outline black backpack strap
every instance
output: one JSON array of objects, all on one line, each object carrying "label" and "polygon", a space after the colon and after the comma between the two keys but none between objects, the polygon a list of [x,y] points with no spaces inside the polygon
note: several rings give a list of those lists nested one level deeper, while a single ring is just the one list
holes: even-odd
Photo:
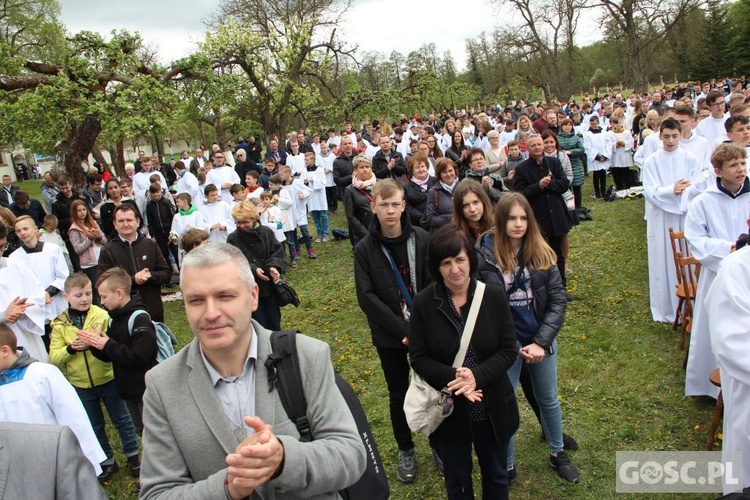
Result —
[{"label": "black backpack strap", "polygon": [[289,417],[295,424],[300,434],[300,442],[310,442],[313,438],[309,421],[306,414],[307,410],[307,403],[305,397],[297,352],[296,339],[296,331],[273,331],[270,337],[272,351],[264,363],[268,371],[269,393],[277,389],[283,406]]}]

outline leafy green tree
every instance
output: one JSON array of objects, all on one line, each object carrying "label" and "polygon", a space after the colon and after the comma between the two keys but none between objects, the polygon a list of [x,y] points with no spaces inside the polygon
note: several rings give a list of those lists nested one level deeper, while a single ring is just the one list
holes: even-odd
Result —
[{"label": "leafy green tree", "polygon": [[[138,36],[124,31],[114,32],[108,40],[98,34],[84,31],[65,38],[54,35],[63,28],[52,21],[36,23],[50,15],[54,19],[59,11],[57,4],[49,1],[25,2],[18,0],[14,3],[6,2],[5,11],[15,13],[1,18],[0,31],[6,35],[13,29],[14,34],[5,38],[2,44],[3,56],[0,66],[4,71],[0,76],[0,112],[5,118],[0,124],[0,142],[7,144],[21,144],[35,151],[57,153],[67,172],[79,183],[84,178],[81,167],[95,147],[100,134],[108,142],[119,145],[113,150],[121,152],[123,138],[162,131],[166,125],[159,106],[167,107],[173,95],[165,83],[183,70],[177,66],[167,69],[155,65]],[[35,37],[38,32],[48,37],[24,42],[27,37]],[[121,155],[115,154],[115,164],[122,163]]]}]

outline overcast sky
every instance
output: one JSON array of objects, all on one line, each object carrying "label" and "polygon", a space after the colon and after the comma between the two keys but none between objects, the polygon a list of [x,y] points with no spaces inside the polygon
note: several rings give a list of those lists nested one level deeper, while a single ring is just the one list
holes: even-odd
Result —
[{"label": "overcast sky", "polygon": [[[342,27],[342,35],[351,45],[358,45],[360,51],[379,51],[389,54],[393,49],[405,55],[426,43],[435,43],[440,54],[450,49],[459,71],[465,67],[465,39],[476,37],[484,31],[490,33],[498,20],[491,13],[487,0],[464,0],[450,8],[440,8],[441,2],[435,2],[429,6],[423,2],[396,0],[353,0],[353,4],[347,15],[348,20]],[[62,21],[70,32],[88,30],[109,34],[114,28],[138,31],[147,43],[157,45],[162,62],[167,63],[195,51],[195,43],[203,38],[205,22],[218,5],[220,0],[132,0],[119,2],[104,0],[60,0],[62,8]]]}]

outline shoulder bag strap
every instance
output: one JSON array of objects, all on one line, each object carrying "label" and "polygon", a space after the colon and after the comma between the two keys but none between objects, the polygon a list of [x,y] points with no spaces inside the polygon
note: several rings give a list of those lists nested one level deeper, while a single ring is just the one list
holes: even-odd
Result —
[{"label": "shoulder bag strap", "polygon": [[474,295],[462,336],[459,350],[454,359],[453,367],[457,368],[462,366],[474,329],[485,289],[485,284],[477,280],[477,283]]},{"label": "shoulder bag strap", "polygon": [[405,285],[403,278],[399,272],[389,249],[382,245],[380,246],[388,259],[395,276],[396,282],[402,297],[406,305],[410,311],[412,303],[412,298]]}]

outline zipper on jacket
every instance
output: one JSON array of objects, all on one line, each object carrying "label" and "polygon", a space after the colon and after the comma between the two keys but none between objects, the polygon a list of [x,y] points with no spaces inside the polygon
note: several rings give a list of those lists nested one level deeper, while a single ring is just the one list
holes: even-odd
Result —
[{"label": "zipper on jacket", "polygon": [[89,388],[94,388],[95,386],[88,361],[87,354],[84,350],[83,352],[84,360],[88,377],[90,382],[91,387]]}]

